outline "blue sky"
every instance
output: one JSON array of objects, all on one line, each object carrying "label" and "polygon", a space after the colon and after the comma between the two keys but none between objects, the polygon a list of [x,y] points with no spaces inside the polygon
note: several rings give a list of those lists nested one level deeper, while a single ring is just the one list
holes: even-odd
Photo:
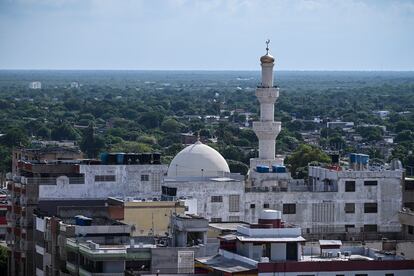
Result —
[{"label": "blue sky", "polygon": [[310,0],[304,1],[284,0],[0,0],[0,69],[118,69],[217,70],[259,70],[259,58],[264,52],[266,38],[271,39],[271,53],[276,57],[277,69],[282,70],[414,70],[414,1],[404,0],[385,1],[379,0]]}]

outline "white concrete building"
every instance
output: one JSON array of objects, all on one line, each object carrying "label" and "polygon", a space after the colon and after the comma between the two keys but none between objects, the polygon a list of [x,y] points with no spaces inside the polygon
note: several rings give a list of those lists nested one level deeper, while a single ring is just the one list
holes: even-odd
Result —
[{"label": "white concrete building", "polygon": [[79,165],[79,172],[84,178],[83,183],[76,184],[70,183],[70,178],[66,176],[56,177],[56,185],[39,185],[39,199],[56,199],[63,198],[67,199],[71,198],[75,199],[79,198],[86,199],[105,199],[109,197],[137,197],[144,198],[158,197],[161,191],[161,181],[167,169],[167,165],[154,165],[150,164],[146,165]]},{"label": "white concrete building", "polygon": [[262,72],[262,83],[256,91],[261,107],[261,121],[254,124],[253,128],[259,139],[259,157],[251,159],[248,178],[244,181],[243,176],[231,173],[225,160],[217,151],[199,142],[189,146],[179,153],[170,164],[167,175],[162,185],[176,189],[176,197],[188,197],[196,199],[198,213],[214,222],[223,221],[240,221],[255,222],[262,210],[271,208],[281,210],[284,219],[301,227],[306,235],[332,235],[346,239],[357,239],[378,238],[385,232],[395,236],[401,229],[398,220],[398,213],[401,207],[401,188],[403,171],[398,169],[390,169],[374,170],[368,166],[368,156],[352,154],[351,159],[359,157],[362,161],[343,168],[332,166],[309,167],[309,177],[308,181],[293,179],[280,160],[275,157],[275,139],[281,128],[280,122],[274,122],[274,105],[279,90],[273,86],[273,73],[274,59],[268,52],[261,58]]},{"label": "white concrete building", "polygon": [[232,174],[226,161],[216,150],[198,141],[194,144],[187,147],[177,154],[170,164],[166,178],[164,180],[163,185],[168,187],[177,189],[176,198],[193,198],[197,203],[197,214],[216,222],[225,221],[238,221],[244,219],[244,177],[239,174]]},{"label": "white concrete building", "polygon": [[35,82],[30,82],[29,84],[29,88],[32,89],[41,89],[42,87],[42,85],[40,81],[33,81]]}]

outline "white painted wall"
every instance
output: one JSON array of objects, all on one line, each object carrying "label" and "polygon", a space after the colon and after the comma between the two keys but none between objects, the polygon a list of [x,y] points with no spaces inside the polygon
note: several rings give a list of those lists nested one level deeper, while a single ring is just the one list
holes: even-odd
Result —
[{"label": "white painted wall", "polygon": [[286,243],[272,243],[271,246],[271,260],[273,261],[286,260]]},{"label": "white painted wall", "polygon": [[[68,177],[59,177],[56,185],[39,185],[39,199],[58,199],[62,198],[69,199],[105,199],[108,197],[138,197],[145,198],[159,196],[161,192],[160,187],[162,183],[163,176],[167,171],[167,165],[80,165],[80,173],[85,174],[85,184],[69,184]],[[116,182],[95,182],[95,175],[115,175]],[[141,181],[141,175],[149,174],[149,181]]]},{"label": "white painted wall", "polygon": [[40,231],[41,232],[45,232],[45,220],[41,218],[37,217],[36,218],[36,230]]}]

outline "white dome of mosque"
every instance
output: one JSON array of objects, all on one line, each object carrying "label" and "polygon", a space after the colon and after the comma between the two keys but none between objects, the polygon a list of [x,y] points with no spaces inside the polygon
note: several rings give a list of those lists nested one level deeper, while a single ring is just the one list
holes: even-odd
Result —
[{"label": "white dome of mosque", "polygon": [[170,164],[167,176],[170,177],[199,177],[203,176],[214,177],[222,177],[225,173],[229,173],[230,171],[229,167],[226,161],[220,153],[214,149],[198,141],[196,143],[185,148],[176,155]]}]

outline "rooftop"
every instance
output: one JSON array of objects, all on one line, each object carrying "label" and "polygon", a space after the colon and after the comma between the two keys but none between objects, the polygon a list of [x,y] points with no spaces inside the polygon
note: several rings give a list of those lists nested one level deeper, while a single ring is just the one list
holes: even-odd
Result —
[{"label": "rooftop", "polygon": [[238,226],[246,226],[249,224],[242,222],[223,222],[219,223],[209,223],[209,227],[219,230],[224,231],[236,231]]}]

